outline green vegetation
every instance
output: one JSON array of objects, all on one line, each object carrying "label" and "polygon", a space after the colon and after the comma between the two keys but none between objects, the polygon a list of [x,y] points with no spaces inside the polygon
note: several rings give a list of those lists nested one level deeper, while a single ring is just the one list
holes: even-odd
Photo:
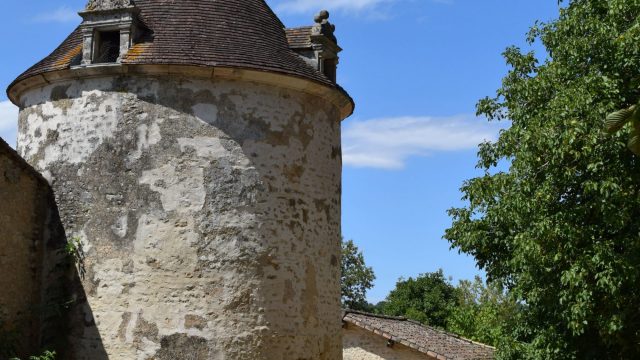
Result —
[{"label": "green vegetation", "polygon": [[446,328],[447,321],[457,303],[457,295],[456,290],[444,276],[442,269],[438,272],[423,274],[415,278],[401,279],[397,282],[395,289],[391,291],[384,302],[377,307],[377,311],[386,315],[399,316],[403,316],[420,322],[424,324],[442,328]]},{"label": "green vegetation", "polygon": [[372,268],[367,266],[363,254],[350,239],[342,243],[342,275],[341,279],[343,307],[351,309],[393,316],[401,316],[456,333],[473,340],[496,346],[503,344],[512,350],[520,347],[509,337],[522,307],[518,305],[507,296],[502,287],[496,284],[485,286],[481,279],[477,278],[473,281],[461,281],[457,287],[453,286],[441,270],[433,273],[425,273],[415,278],[399,279],[394,290],[391,291],[385,300],[375,305],[366,302],[366,291],[373,287],[375,276]]},{"label": "green vegetation", "polygon": [[[29,357],[29,360],[55,360],[56,358],[56,354],[55,352],[45,351],[42,355],[38,356],[33,356]],[[21,359],[15,358],[11,359],[12,360],[19,360]]]},{"label": "green vegetation", "polygon": [[341,280],[341,284],[342,306],[354,310],[367,310],[368,306],[366,299],[366,291],[373,287],[373,282],[376,278],[372,268],[366,266],[362,252],[357,247],[352,240],[342,242]]},{"label": "green vegetation", "polygon": [[629,123],[633,124],[633,129],[627,145],[629,149],[635,154],[640,156],[640,107],[636,105],[631,106],[631,107],[614,112],[607,116],[605,123],[605,127],[606,131],[613,134],[621,130]]},{"label": "green vegetation", "polygon": [[495,283],[487,285],[478,277],[472,281],[464,280],[454,287],[445,276],[442,270],[436,272],[422,274],[416,278],[400,279],[385,300],[369,308],[380,314],[405,317],[425,324],[452,332],[473,340],[494,346],[503,346],[512,350],[521,347],[518,343],[512,340],[511,334],[517,325],[516,320],[522,312],[523,306],[516,303],[509,297],[502,287]]},{"label": "green vegetation", "polygon": [[[503,283],[516,303],[523,304],[506,339],[517,345],[517,353],[503,345],[503,357],[542,359],[640,359],[640,265],[640,158],[626,150],[627,146],[637,153],[638,135],[633,106],[640,95],[640,2],[635,0],[572,0],[564,3],[559,19],[548,23],[537,23],[530,31],[529,42],[541,41],[550,57],[541,64],[534,54],[512,47],[503,54],[511,67],[495,97],[480,101],[477,112],[491,120],[511,120],[511,128],[502,132],[497,142],[483,144],[480,149],[478,167],[485,170],[484,176],[469,180],[461,187],[468,206],[450,210],[454,225],[444,235],[454,247],[474,256],[491,280]],[[603,119],[618,109],[626,109],[608,117],[605,125],[612,135],[603,131]],[[504,161],[511,163],[508,171],[499,171],[498,164]]]},{"label": "green vegetation", "polygon": [[75,266],[77,270],[80,277],[84,278],[86,271],[84,263],[85,256],[84,251],[82,245],[82,240],[78,236],[73,238],[69,239],[64,248],[64,252],[71,264]]},{"label": "green vegetation", "polygon": [[521,315],[523,306],[513,301],[499,284],[495,283],[485,284],[481,278],[477,277],[472,281],[464,280],[460,282],[456,289],[458,297],[456,304],[447,320],[446,326],[447,330],[473,340],[507,350],[511,352],[517,351],[520,345],[512,339],[511,334],[516,329],[518,317]]},{"label": "green vegetation", "polygon": [[[0,317],[0,359],[21,360],[15,357],[16,353],[16,344],[18,344],[20,337],[18,333],[10,328]],[[29,360],[55,360],[56,352],[45,351],[42,355],[38,356],[33,356],[29,357]]]}]

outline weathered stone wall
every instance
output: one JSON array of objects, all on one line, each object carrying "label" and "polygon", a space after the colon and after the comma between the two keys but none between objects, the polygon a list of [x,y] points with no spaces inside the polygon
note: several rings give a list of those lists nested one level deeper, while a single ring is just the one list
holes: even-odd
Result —
[{"label": "weathered stone wall", "polygon": [[34,355],[30,352],[54,342],[56,323],[62,323],[61,317],[57,317],[52,313],[60,313],[57,308],[63,301],[63,290],[58,279],[65,276],[65,268],[58,272],[54,269],[60,258],[58,252],[63,246],[63,236],[57,231],[55,211],[51,191],[46,181],[11,149],[5,142],[0,139],[0,275],[0,328],[0,336],[16,336],[15,340],[0,339],[0,344],[11,340],[12,344],[3,344],[14,347],[19,356]]},{"label": "weathered stone wall", "polygon": [[19,152],[51,182],[68,237],[81,239],[85,255],[83,288],[88,299],[74,309],[69,359],[244,359],[341,359],[339,284],[341,155],[339,114],[333,106],[323,100],[292,91],[243,82],[131,77],[123,78],[96,78],[52,85],[23,94],[24,106],[20,113]]},{"label": "weathered stone wall", "polygon": [[343,360],[423,360],[434,359],[427,355],[410,348],[401,344],[395,344],[391,347],[387,347],[387,339],[368,331],[353,325],[348,325],[343,331]]}]

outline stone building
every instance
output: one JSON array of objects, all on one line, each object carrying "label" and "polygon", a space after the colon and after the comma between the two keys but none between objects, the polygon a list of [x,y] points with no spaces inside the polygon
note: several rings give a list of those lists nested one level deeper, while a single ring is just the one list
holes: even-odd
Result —
[{"label": "stone building", "polygon": [[[10,279],[9,292],[0,293],[0,305],[13,300],[4,317],[17,322],[27,307],[38,309],[47,303],[57,306],[57,318],[43,311],[31,316],[25,349],[57,349],[61,359],[159,359],[341,359],[342,353],[339,280],[341,181],[340,122],[351,114],[355,105],[347,93],[335,83],[339,49],[327,11],[319,13],[313,26],[287,30],[263,0],[91,0],[81,13],[82,23],[50,55],[27,70],[9,86],[7,93],[12,102],[20,107],[18,151],[29,167],[13,153],[1,159],[9,186],[21,175],[29,189],[3,191],[1,219],[13,231],[12,244],[29,239],[14,248],[14,263],[1,263],[28,280]],[[53,268],[66,260],[70,247],[75,255],[74,273],[60,280]],[[59,232],[41,231],[49,223],[58,224]],[[23,205],[24,213],[6,214]],[[30,302],[16,302],[28,293]]]},{"label": "stone building", "polygon": [[465,339],[453,334],[438,330],[404,318],[375,315],[354,311],[346,311],[343,316],[343,336],[344,360],[489,360],[494,358],[494,348]]}]

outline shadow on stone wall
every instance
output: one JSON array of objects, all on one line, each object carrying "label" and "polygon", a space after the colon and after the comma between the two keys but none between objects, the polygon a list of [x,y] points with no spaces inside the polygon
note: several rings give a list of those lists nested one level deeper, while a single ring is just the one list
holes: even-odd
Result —
[{"label": "shadow on stone wall", "polygon": [[[81,281],[81,264],[77,262],[63,227],[51,187],[46,180],[0,138],[0,271],[3,275],[0,281],[0,337],[0,359],[17,356],[23,360],[47,350],[56,351],[58,360],[75,360],[70,350],[77,346],[74,340],[76,332],[91,331],[90,324],[77,324],[71,320],[78,308],[82,309],[85,319],[94,319],[90,308],[86,303],[86,298]],[[108,359],[98,332],[92,336],[93,355],[91,359],[101,360]]]},{"label": "shadow on stone wall", "polygon": [[[43,269],[46,275],[43,284],[44,301],[41,348],[45,350],[55,350],[57,354],[57,360],[108,360],[108,356],[95,323],[95,318],[87,297],[82,283],[84,275],[84,255],[81,248],[71,239],[66,235],[52,192],[51,192],[49,214],[46,225],[48,235],[46,241],[46,257],[43,262]],[[90,357],[76,357],[76,353],[90,354]],[[85,339],[81,343],[78,339]]]}]

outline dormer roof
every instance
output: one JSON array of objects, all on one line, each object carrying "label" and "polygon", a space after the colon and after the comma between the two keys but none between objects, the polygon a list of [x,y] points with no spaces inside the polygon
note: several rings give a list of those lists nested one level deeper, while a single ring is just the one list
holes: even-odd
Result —
[{"label": "dormer roof", "polygon": [[301,27],[293,28],[286,29],[286,34],[287,38],[290,48],[295,49],[311,49],[313,45],[311,38],[312,30],[313,26],[305,26]]},{"label": "dormer roof", "polygon": [[[138,20],[147,33],[135,42],[119,62],[124,65],[181,65],[205,67],[228,67],[280,73],[306,79],[332,87],[338,87],[321,72],[311,66],[290,48],[283,24],[263,0],[91,0],[86,10],[95,10],[99,11],[133,6],[137,8]],[[51,54],[19,76],[10,87],[22,80],[49,72],[68,69],[79,64],[82,58],[83,36],[79,26]]]}]

